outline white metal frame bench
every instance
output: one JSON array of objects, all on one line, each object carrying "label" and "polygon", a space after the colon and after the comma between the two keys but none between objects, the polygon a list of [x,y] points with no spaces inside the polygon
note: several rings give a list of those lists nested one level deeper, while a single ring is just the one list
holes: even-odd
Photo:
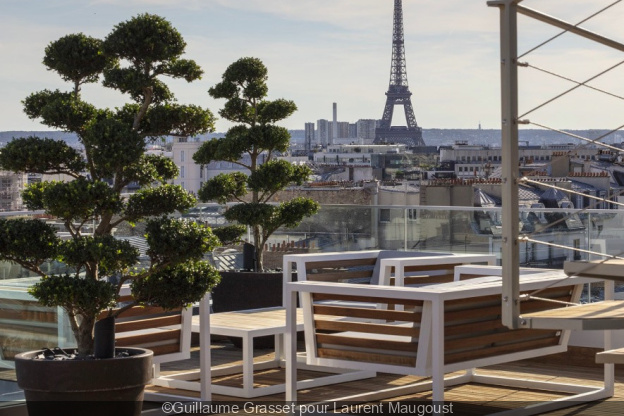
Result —
[{"label": "white metal frame bench", "polygon": [[[189,359],[191,355],[191,330],[192,308],[180,308],[170,311],[165,310],[159,307],[149,307],[135,306],[119,314],[115,322],[115,347],[138,347],[153,350],[153,378],[149,384],[156,385],[163,385],[167,383],[160,373],[160,364]],[[177,398],[182,397],[165,394],[159,394],[146,391],[145,395],[146,399],[153,399],[162,400],[174,397]],[[119,302],[123,303],[132,300],[129,287],[124,287],[121,292]],[[99,317],[105,317],[107,312],[103,312]]]},{"label": "white metal frame bench", "polygon": [[[297,393],[293,383],[297,364],[293,357],[295,327],[293,326],[297,293],[301,296],[304,313],[304,328],[308,363],[348,368],[363,368],[390,373],[431,376],[431,380],[406,387],[362,394],[333,400],[376,400],[432,389],[434,402],[442,402],[444,398],[444,387],[469,382],[475,382],[505,386],[566,392],[573,395],[524,410],[522,414],[534,414],[575,404],[577,400],[595,400],[609,396],[608,388],[496,377],[478,374],[474,369],[478,367],[509,362],[566,351],[570,331],[552,330],[507,329],[500,321],[502,284],[500,277],[484,277],[464,281],[414,288],[339,284],[328,284],[321,282],[296,282],[287,284],[287,325],[289,329],[286,339],[287,377],[287,401],[296,401]],[[539,297],[565,301],[576,301],[584,284],[593,280],[585,278],[569,278],[561,271],[521,276],[521,291],[526,292],[550,286]],[[329,299],[347,300],[352,304],[356,302],[402,305],[406,310],[370,309],[351,307],[332,308],[314,302]],[[562,307],[555,303],[538,300],[523,302],[523,311],[537,311]],[[365,323],[349,321],[328,322],[323,317],[329,315],[366,317],[376,323]],[[446,378],[444,374],[466,369],[466,374],[453,378]]]},{"label": "white metal frame bench", "polygon": [[436,283],[444,282],[453,280],[455,266],[465,264],[481,264],[494,265],[496,261],[496,256],[484,254],[462,254],[383,250],[369,250],[347,252],[295,254],[284,256],[283,261],[284,282],[294,282],[293,272],[296,268],[298,281],[314,281],[394,285],[395,277],[397,286],[415,283],[419,284]]},{"label": "white metal frame bench", "polygon": [[[153,384],[165,387],[199,391],[202,400],[210,400],[212,393],[249,398],[284,392],[287,387],[283,384],[264,386],[255,386],[253,372],[264,369],[284,367],[283,347],[283,336],[286,331],[285,308],[264,308],[253,310],[209,314],[205,311],[194,317],[191,327],[192,331],[200,334],[202,345],[210,345],[210,334],[239,337],[243,340],[242,365],[237,365],[211,368],[209,351],[204,348],[199,371],[189,371],[156,379]],[[392,284],[394,269],[382,269],[381,260],[403,256],[409,266],[406,270],[408,274],[418,274],[419,283],[426,283],[431,277],[437,281],[452,281],[454,265],[475,263],[494,264],[495,255],[461,255],[414,252],[400,252],[385,250],[366,251],[285,255],[283,259],[284,284],[293,281],[293,266],[296,265],[297,281],[320,280],[330,283],[335,282],[367,281]],[[298,381],[299,389],[374,377],[375,371],[356,371],[316,365],[308,366],[305,362],[305,357],[301,356],[299,367],[330,373],[321,377]],[[274,359],[258,363],[253,361],[253,346],[254,338],[273,334],[276,338]],[[209,382],[212,378],[231,374],[242,374],[242,387],[223,386]],[[303,330],[302,312],[299,312],[301,319],[297,326],[297,330]],[[206,310],[207,300],[201,304]]]}]

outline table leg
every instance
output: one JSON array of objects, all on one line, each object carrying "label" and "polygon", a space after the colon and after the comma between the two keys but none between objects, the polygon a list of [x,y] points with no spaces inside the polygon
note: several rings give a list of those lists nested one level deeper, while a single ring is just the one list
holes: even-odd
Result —
[{"label": "table leg", "polygon": [[275,360],[276,362],[280,362],[284,360],[284,350],[283,345],[284,339],[283,334],[277,334],[274,336],[275,340]]},{"label": "table leg", "polygon": [[243,359],[243,389],[248,398],[251,394],[254,386],[253,381],[253,375],[254,367],[253,363],[254,359],[253,352],[253,337],[247,333],[242,337]]},{"label": "table leg", "polygon": [[442,329],[432,331],[432,390],[432,399],[435,404],[443,404],[444,400],[444,302],[439,300],[431,302],[432,312],[432,324],[434,329]]}]

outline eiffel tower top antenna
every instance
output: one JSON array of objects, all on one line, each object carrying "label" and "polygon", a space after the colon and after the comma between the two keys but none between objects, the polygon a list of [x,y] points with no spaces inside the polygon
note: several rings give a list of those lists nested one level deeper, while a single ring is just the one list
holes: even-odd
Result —
[{"label": "eiffel tower top antenna", "polygon": [[[375,143],[398,143],[405,144],[409,147],[425,146],[422,136],[422,130],[417,124],[410,98],[412,94],[409,90],[408,86],[405,54],[403,20],[402,0],[394,0],[394,7],[392,53],[390,79],[384,111],[380,124],[375,133]],[[399,126],[392,126],[392,116],[396,105],[403,105],[407,127]]]}]

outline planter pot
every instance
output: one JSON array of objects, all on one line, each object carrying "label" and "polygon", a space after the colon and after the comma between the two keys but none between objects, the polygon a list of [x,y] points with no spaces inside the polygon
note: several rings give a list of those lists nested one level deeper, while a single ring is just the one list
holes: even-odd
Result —
[{"label": "planter pot", "polygon": [[228,271],[226,272],[220,272],[222,279],[220,283],[214,288],[211,294],[212,300],[212,309],[214,313],[270,307],[282,306],[282,299],[283,277],[282,272],[240,272]]},{"label": "planter pot", "polygon": [[[212,302],[212,310],[214,313],[282,306],[283,277],[282,272],[243,272],[227,271],[220,273],[222,278],[220,283],[214,288],[211,294]],[[254,348],[274,348],[274,336],[256,337],[254,341]],[[242,339],[233,337],[230,340],[235,346],[241,348]]]},{"label": "planter pot", "polygon": [[69,416],[91,415],[96,416],[137,416],[141,414],[144,387],[152,379],[152,351],[139,348],[117,348],[116,352],[128,351],[131,356],[106,359],[68,360],[59,361],[34,359],[42,351],[33,351],[19,354],[15,357],[16,373],[19,387],[24,390],[29,416],[40,416],[58,414]]}]

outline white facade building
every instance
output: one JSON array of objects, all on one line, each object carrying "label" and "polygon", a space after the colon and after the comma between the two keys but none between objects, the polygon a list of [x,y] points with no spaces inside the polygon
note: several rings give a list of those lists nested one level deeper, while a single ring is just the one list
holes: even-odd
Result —
[{"label": "white facade building", "polygon": [[[440,148],[440,162],[454,162],[455,166],[455,174],[459,178],[487,177],[497,167],[501,165],[502,161],[502,149],[478,145],[469,145],[463,142],[459,142],[450,148]],[[580,162],[592,160],[596,160],[598,157],[599,150],[594,148],[583,148],[572,145],[554,145],[550,146],[531,146],[519,148],[519,162],[524,165],[537,164],[546,164],[551,162],[554,153],[566,152],[570,152],[572,159]]]},{"label": "white facade building", "polygon": [[[219,161],[212,162],[204,166],[196,164],[192,157],[203,143],[196,138],[191,139],[183,138],[175,138],[172,148],[172,158],[179,170],[179,176],[173,180],[173,184],[180,185],[189,192],[196,194],[204,182],[222,173],[240,172],[249,173],[247,169],[233,162]],[[244,154],[241,162],[247,165],[251,164],[249,155]],[[266,154],[261,154],[258,161],[260,165],[266,161]]]},{"label": "white facade building", "polygon": [[329,145],[328,148],[314,154],[314,162],[321,164],[354,165],[371,165],[371,154],[398,154],[406,152],[406,146],[402,144],[374,145],[343,144]]}]

